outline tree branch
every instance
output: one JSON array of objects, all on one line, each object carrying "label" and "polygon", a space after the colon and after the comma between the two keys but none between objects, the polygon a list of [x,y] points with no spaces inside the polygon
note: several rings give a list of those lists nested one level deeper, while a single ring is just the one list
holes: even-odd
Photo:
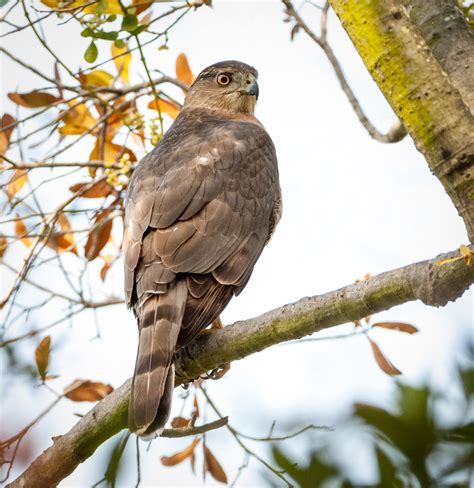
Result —
[{"label": "tree branch", "polygon": [[425,157],[434,175],[439,179],[465,223],[470,240],[474,242],[474,139],[474,117],[454,83],[411,21],[401,0],[329,0],[370,73],[414,141],[418,149]]},{"label": "tree branch", "polygon": [[[186,349],[178,353],[175,360],[177,385],[187,382],[225,363],[239,359],[281,342],[300,338],[318,331],[356,320],[416,299],[433,306],[443,306],[459,297],[474,281],[474,264],[468,264],[462,259],[440,265],[440,261],[460,256],[458,250],[435,258],[383,273],[364,281],[318,296],[304,298],[295,303],[286,305],[255,318],[239,322],[201,337]],[[123,385],[100,402],[66,434],[53,439],[53,445],[41,454],[26,470],[23,474],[7,486],[14,488],[33,486],[37,488],[55,486],[93,453],[105,441],[126,427],[131,380],[127,380]]]}]

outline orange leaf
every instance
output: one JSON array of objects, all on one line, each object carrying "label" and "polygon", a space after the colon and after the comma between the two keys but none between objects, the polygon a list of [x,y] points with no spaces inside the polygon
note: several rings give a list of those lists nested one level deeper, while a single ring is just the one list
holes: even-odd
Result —
[{"label": "orange leaf", "polygon": [[[175,119],[179,113],[181,109],[178,105],[172,102],[158,98],[158,103],[161,114],[165,113],[168,114],[171,118]],[[158,110],[156,103],[156,100],[152,100],[148,106],[151,110],[152,109]]]},{"label": "orange leaf", "polygon": [[30,108],[37,108],[52,105],[52,104],[61,100],[60,98],[46,92],[40,92],[35,91],[21,94],[19,93],[9,93],[8,96],[12,101],[18,105]]},{"label": "orange leaf", "polygon": [[113,260],[113,256],[110,254],[105,255],[107,256],[102,256],[100,257],[104,260],[104,264],[100,272],[100,277],[102,281],[105,281],[106,277],[107,274],[111,266]]},{"label": "orange leaf", "polygon": [[102,160],[108,163],[114,163],[118,162],[125,153],[129,155],[132,162],[137,160],[135,154],[129,149],[120,145],[106,141],[104,144],[104,150],[103,159],[101,159],[100,150],[100,144],[98,139],[89,157],[89,161],[98,161]]},{"label": "orange leaf", "polygon": [[200,415],[199,405],[198,404],[197,397],[195,394],[193,405],[193,416],[194,414],[197,419]]},{"label": "orange leaf", "polygon": [[172,419],[171,426],[174,428],[184,428],[188,427],[190,420],[180,416],[178,416]]},{"label": "orange leaf", "polygon": [[204,456],[205,470],[209,472],[215,480],[225,484],[228,482],[226,474],[220,464],[207,446],[203,444]]},{"label": "orange leaf", "polygon": [[[85,246],[85,257],[90,261],[96,258],[107,243],[110,237],[112,229],[113,221],[106,218],[110,215],[110,210],[105,210],[97,213],[94,223],[94,227],[89,236]],[[101,222],[102,220],[106,220],[105,222]]]},{"label": "orange leaf", "polygon": [[132,57],[131,53],[128,50],[128,46],[126,45],[122,48],[117,47],[114,42],[112,43],[111,52],[118,73],[124,83],[128,85],[129,83],[129,68]]},{"label": "orange leaf", "polygon": [[79,135],[92,129],[97,121],[91,114],[88,108],[84,103],[74,106],[74,102],[69,102],[70,108],[62,113],[61,119],[65,124],[58,129],[60,134],[65,136],[70,135]]},{"label": "orange leaf", "polygon": [[51,340],[51,336],[47,336],[42,339],[40,343],[37,347],[35,351],[35,356],[38,372],[42,380],[45,379],[49,361]]},{"label": "orange leaf", "polygon": [[200,441],[200,440],[197,436],[190,445],[189,445],[183,450],[171,456],[162,456],[161,459],[162,464],[166,466],[174,466],[180,463],[189,457],[193,454],[194,450]]},{"label": "orange leaf", "polygon": [[[105,197],[111,194],[113,190],[112,186],[104,180],[99,180],[93,185],[88,189],[83,192],[80,196],[82,198],[100,198]],[[76,193],[82,190],[86,186],[91,184],[89,183],[79,183],[72,185],[69,189],[71,192]]]},{"label": "orange leaf", "polygon": [[8,113],[5,113],[0,120],[0,155],[4,154],[7,151],[11,135],[14,129],[14,125],[16,125],[16,119]]},{"label": "orange leaf", "polygon": [[0,235],[0,259],[2,258],[6,250],[8,245],[8,241],[5,237]]},{"label": "orange leaf", "polygon": [[15,194],[19,192],[27,182],[27,174],[26,170],[19,169],[14,172],[6,188],[7,195],[9,200],[11,200]]},{"label": "orange leaf", "polygon": [[366,336],[369,341],[371,345],[375,360],[381,369],[387,374],[393,376],[402,374],[401,371],[396,368],[390,361],[387,357],[385,357],[378,345],[368,336]]},{"label": "orange leaf", "polygon": [[375,323],[371,326],[375,327],[379,327],[398,331],[403,332],[410,334],[418,333],[418,329],[414,326],[410,324],[397,322],[381,322],[379,323]]},{"label": "orange leaf", "polygon": [[15,230],[16,234],[21,240],[26,247],[30,247],[32,243],[31,239],[27,237],[28,231],[25,225],[19,216],[17,215],[15,222]]},{"label": "orange leaf", "polygon": [[[77,250],[75,246],[75,241],[73,233],[58,233],[52,232],[50,237],[47,243],[48,247],[53,249],[60,253],[66,251],[70,251],[77,255]],[[60,213],[57,220],[62,232],[63,231],[71,230],[70,224],[67,218],[64,213]]]},{"label": "orange leaf", "polygon": [[151,6],[153,2],[146,2],[143,0],[133,0],[133,4],[135,7],[135,14],[138,15],[147,9]]},{"label": "orange leaf", "polygon": [[188,61],[186,55],[182,53],[177,56],[176,62],[176,75],[179,80],[189,85],[191,85],[195,79],[195,77],[190,69]]},{"label": "orange leaf", "polygon": [[79,402],[84,401],[94,402],[101,400],[113,391],[113,389],[111,385],[93,381],[77,379],[70,385],[65,388],[64,395],[70,400]]}]

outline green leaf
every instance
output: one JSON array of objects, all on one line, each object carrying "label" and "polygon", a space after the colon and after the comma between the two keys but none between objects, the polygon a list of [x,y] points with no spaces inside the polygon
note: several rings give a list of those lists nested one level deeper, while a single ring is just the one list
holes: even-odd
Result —
[{"label": "green leaf", "polygon": [[118,32],[116,31],[112,31],[108,32],[101,30],[97,31],[96,31],[93,37],[106,40],[116,40],[118,36]]},{"label": "green leaf", "polygon": [[98,50],[96,45],[93,40],[87,49],[84,54],[84,59],[89,63],[94,63],[97,58],[98,54]]},{"label": "green leaf", "polygon": [[87,27],[81,32],[81,36],[84,37],[92,37],[94,34],[93,30],[91,28]]},{"label": "green leaf", "polygon": [[108,22],[112,22],[116,20],[117,16],[116,14],[111,14],[113,15],[109,15],[106,20]]},{"label": "green leaf", "polygon": [[0,0],[0,7],[1,7],[5,6],[8,2],[10,0]]},{"label": "green leaf", "polygon": [[110,454],[109,460],[104,477],[108,481],[108,485],[112,488],[116,487],[117,478],[119,471],[123,453],[129,439],[131,432],[127,430],[118,440],[115,444]]},{"label": "green leaf", "polygon": [[138,25],[138,21],[137,16],[130,14],[126,14],[123,18],[121,29],[130,32],[134,31],[137,27]]},{"label": "green leaf", "polygon": [[116,39],[114,43],[117,48],[122,49],[127,45],[123,39]]}]

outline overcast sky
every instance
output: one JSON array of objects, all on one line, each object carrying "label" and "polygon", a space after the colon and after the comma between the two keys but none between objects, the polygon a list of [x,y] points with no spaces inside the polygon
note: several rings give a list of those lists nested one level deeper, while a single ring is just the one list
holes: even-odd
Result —
[{"label": "overcast sky", "polygon": [[[158,51],[156,46],[145,48],[148,65],[172,74],[177,53],[186,52],[194,73],[219,60],[238,59],[258,68],[260,92],[257,114],[276,144],[283,195],[283,218],[273,239],[264,252],[245,291],[229,305],[223,315],[224,324],[251,317],[300,298],[329,291],[351,283],[369,272],[374,274],[432,257],[468,242],[463,225],[448,197],[409,138],[398,144],[386,145],[373,141],[359,123],[322,52],[302,32],[290,43],[290,25],[285,22],[280,2],[215,2],[214,8],[201,8],[185,17],[172,31],[168,51]],[[231,423],[246,433],[264,435],[273,420],[277,420],[277,431],[310,423],[331,425],[348,412],[353,401],[362,400],[387,405],[391,400],[395,382],[377,367],[364,336],[351,339],[277,346],[233,364],[229,373],[222,380],[208,384],[208,390]],[[421,333],[411,336],[381,330],[373,334],[382,350],[403,373],[402,381],[415,384],[428,380],[444,391],[452,382],[452,363],[471,331],[472,291],[440,310],[412,302],[377,315],[374,319],[415,323]],[[60,345],[52,360],[65,384],[78,377],[96,379],[118,387],[132,374],[136,348],[136,328],[133,317],[121,305],[98,313],[102,339],[91,341],[97,332],[91,314],[75,321],[74,326],[57,329],[52,333],[54,344]],[[343,65],[347,77],[369,118],[384,132],[394,121],[393,113],[371,79],[333,13],[329,19],[329,39]],[[148,454],[143,448],[143,486],[198,486],[202,483],[187,466],[173,470],[160,465],[158,457],[178,450],[189,441],[161,440],[156,441]],[[72,24],[47,33],[59,54],[76,70],[87,43]],[[59,435],[78,420],[72,413],[88,411],[90,405],[66,404],[36,429],[42,436],[40,448],[48,446],[50,435]],[[225,432],[209,433],[207,443],[216,454],[232,479],[244,455]],[[1,414],[11,416],[21,402],[24,422],[34,416],[39,404],[50,401],[46,394],[17,385]],[[10,63],[2,65],[2,112],[14,109],[4,93],[38,86],[38,80]],[[21,58],[51,69],[50,59],[25,30],[23,34],[6,40],[5,45]],[[87,486],[100,478],[103,460],[99,455],[81,466],[62,486]],[[261,483],[261,467],[252,462],[240,479],[239,486],[254,486]],[[110,275],[108,285],[121,293],[122,275],[119,264]],[[364,455],[354,443],[346,442],[344,450],[348,459]],[[136,58],[131,69],[132,82],[139,82],[145,74]],[[125,487],[134,481],[133,449],[130,445],[129,473],[123,477]],[[308,4],[303,11],[316,27],[318,12]],[[92,147],[85,142],[73,158],[86,157]],[[350,324],[322,334],[333,334],[352,330]],[[297,453],[307,445],[301,441],[290,444]],[[25,354],[31,354],[36,342],[24,345]],[[360,474],[362,483],[370,474],[370,467]],[[175,411],[182,403],[175,399]]]}]

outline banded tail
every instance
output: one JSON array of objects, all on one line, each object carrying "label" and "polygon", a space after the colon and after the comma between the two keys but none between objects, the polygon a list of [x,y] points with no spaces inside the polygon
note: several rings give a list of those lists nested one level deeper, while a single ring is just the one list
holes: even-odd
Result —
[{"label": "banded tail", "polygon": [[128,421],[130,430],[145,438],[152,438],[160,434],[169,418],[174,387],[174,368],[172,360],[181,326],[187,299],[187,289],[185,280],[178,279],[168,286],[166,293],[150,295],[139,308],[139,342],[130,400]]}]

